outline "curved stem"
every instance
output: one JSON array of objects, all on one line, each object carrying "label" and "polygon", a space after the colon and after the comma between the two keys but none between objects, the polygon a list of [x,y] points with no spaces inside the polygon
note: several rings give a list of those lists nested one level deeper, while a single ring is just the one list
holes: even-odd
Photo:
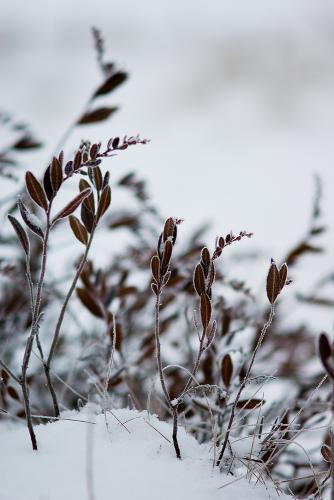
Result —
[{"label": "curved stem", "polygon": [[162,363],[161,356],[160,329],[160,305],[161,289],[156,296],[155,313],[155,332],[156,354],[157,363],[159,374],[160,381],[166,400],[168,407],[172,414],[173,420],[173,435],[172,435],[175,452],[178,459],[181,459],[181,455],[180,448],[178,442],[177,436],[178,426],[178,413],[177,408],[172,402],[168,391],[166,385]]},{"label": "curved stem", "polygon": [[47,360],[44,364],[44,368],[48,383],[48,385],[52,399],[54,408],[55,416],[59,417],[60,412],[57,398],[52,382],[50,373],[51,369],[51,365],[56,351],[60,335],[61,329],[65,314],[67,306],[72,295],[76,287],[78,281],[85,265],[87,261],[88,254],[91,246],[96,226],[94,223],[88,242],[86,246],[85,252],[81,260],[76,273],[69,289],[66,296],[60,312],[54,333],[52,343]]},{"label": "curved stem", "polygon": [[160,302],[161,292],[156,296],[155,313],[155,332],[156,354],[157,363],[159,374],[160,382],[166,399],[169,407],[171,406],[171,401],[169,393],[167,389],[164,375],[163,370],[161,356],[160,330]]},{"label": "curved stem", "polygon": [[82,258],[74,278],[69,290],[65,298],[57,323],[54,334],[53,340],[47,361],[47,366],[50,367],[57,345],[59,339],[60,331],[68,303],[71,297],[82,272],[83,268],[86,263],[88,255],[91,245],[93,239],[94,233],[95,228],[93,228],[85,250],[85,252]]},{"label": "curved stem", "polygon": [[30,334],[27,341],[22,364],[22,381],[21,381],[27,425],[32,443],[33,450],[37,450],[37,442],[33,427],[30,407],[29,390],[27,380],[27,373],[35,335],[38,334],[40,310],[42,296],[42,292],[46,268],[47,254],[47,246],[50,229],[50,218],[51,202],[47,212],[47,217],[46,228],[43,240],[42,258],[40,274],[37,287],[36,298],[32,306],[33,313],[32,316],[32,322]]},{"label": "curved stem", "polygon": [[268,319],[264,325],[256,345],[253,351],[251,359],[244,378],[240,386],[238,391],[234,402],[232,407],[227,429],[225,435],[221,451],[218,458],[216,465],[219,466],[224,455],[228,442],[229,438],[235,415],[235,411],[241,395],[246,385],[249,378],[250,373],[254,363],[256,355],[262,344],[264,338],[268,329],[271,325],[275,314],[274,305],[272,305],[270,311]]}]

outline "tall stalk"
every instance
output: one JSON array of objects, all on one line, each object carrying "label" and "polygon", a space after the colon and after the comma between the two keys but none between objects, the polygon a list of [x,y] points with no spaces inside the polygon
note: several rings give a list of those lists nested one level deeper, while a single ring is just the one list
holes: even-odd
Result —
[{"label": "tall stalk", "polygon": [[172,415],[173,421],[173,431],[172,435],[173,443],[177,459],[181,459],[181,454],[177,436],[178,424],[178,415],[177,408],[172,402],[168,391],[166,385],[163,368],[161,356],[160,329],[160,304],[161,290],[156,296],[155,311],[155,333],[156,355],[157,364],[159,375],[160,383],[164,393],[167,405]]},{"label": "tall stalk", "polygon": [[151,268],[153,280],[151,286],[156,298],[155,305],[155,335],[156,357],[158,371],[161,386],[165,397],[166,403],[173,419],[173,432],[172,436],[176,457],[181,460],[181,453],[177,437],[178,425],[178,418],[177,405],[173,404],[168,390],[166,384],[161,356],[160,329],[160,306],[162,290],[169,280],[171,274],[169,267],[172,254],[173,246],[176,240],[177,232],[177,228],[176,224],[180,222],[171,218],[166,220],[163,233],[159,236],[157,255],[153,256],[151,260]]},{"label": "tall stalk", "polygon": [[235,412],[242,393],[248,382],[252,368],[254,364],[256,356],[262,344],[267,332],[273,321],[275,313],[274,305],[278,297],[285,285],[290,282],[287,278],[288,272],[287,264],[285,263],[278,269],[273,259],[272,261],[267,275],[266,286],[267,296],[270,303],[270,311],[269,316],[262,329],[253,352],[245,375],[240,385],[232,407],[230,416],[222,447],[216,464],[218,467],[220,465],[225,453],[234,419],[235,417]]},{"label": "tall stalk", "polygon": [[234,402],[232,406],[231,412],[228,424],[223,443],[216,465],[219,466],[224,456],[229,439],[235,416],[235,412],[242,393],[246,386],[249,379],[250,375],[257,353],[261,346],[266,334],[268,329],[271,325],[274,317],[274,307],[272,304],[270,311],[269,317],[267,321],[263,327],[255,348],[253,351],[250,362],[247,369],[246,373],[240,385]]},{"label": "tall stalk", "polygon": [[55,416],[59,418],[60,412],[59,405],[56,393],[54,389],[50,374],[52,361],[56,351],[58,343],[62,325],[67,307],[70,299],[76,287],[78,281],[85,265],[87,261],[88,255],[93,239],[96,226],[94,223],[94,226],[89,237],[88,243],[87,243],[84,254],[77,269],[76,273],[69,289],[67,293],[60,312],[55,329],[51,346],[47,360],[43,365],[48,384],[48,387],[52,398]]},{"label": "tall stalk", "polygon": [[42,257],[40,274],[37,286],[36,297],[32,306],[33,310],[30,334],[27,341],[23,359],[21,375],[21,382],[25,413],[27,425],[31,440],[33,450],[37,450],[37,442],[32,422],[30,403],[29,390],[27,380],[27,373],[33,345],[34,339],[38,332],[39,327],[40,311],[42,295],[42,291],[46,269],[47,255],[47,247],[50,229],[50,218],[51,202],[46,213],[47,217],[46,226],[43,242]]}]

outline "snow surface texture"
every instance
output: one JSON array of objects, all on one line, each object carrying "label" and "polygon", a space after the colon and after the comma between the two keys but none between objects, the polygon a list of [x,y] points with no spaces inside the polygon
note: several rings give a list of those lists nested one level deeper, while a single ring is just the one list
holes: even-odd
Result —
[{"label": "snow surface texture", "polygon": [[[183,461],[176,460],[173,448],[163,436],[169,439],[172,432],[171,426],[144,412],[139,413],[129,409],[115,410],[107,417],[108,431],[103,413],[96,415],[95,407],[88,405],[79,413],[75,411],[63,413],[62,418],[77,419],[94,422],[90,424],[74,421],[64,421],[38,426],[36,430],[40,450],[36,453],[31,450],[26,428],[15,429],[2,434],[1,455],[7,458],[2,461],[0,494],[1,500],[169,500],[210,500],[226,500],[231,498],[259,500],[277,497],[276,491],[268,487],[251,485],[246,479],[227,477],[217,471],[212,472],[212,454],[207,446],[201,445],[181,428],[179,434],[179,440],[183,456]],[[123,422],[126,427],[122,426],[119,421]]]}]

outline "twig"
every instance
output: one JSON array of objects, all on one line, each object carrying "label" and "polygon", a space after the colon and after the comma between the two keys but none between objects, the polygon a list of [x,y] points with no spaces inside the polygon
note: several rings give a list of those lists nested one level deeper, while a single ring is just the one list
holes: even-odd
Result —
[{"label": "twig", "polygon": [[256,355],[262,344],[264,338],[268,329],[271,325],[275,314],[274,307],[272,303],[270,310],[269,318],[263,327],[257,343],[252,355],[249,365],[244,378],[240,386],[233,405],[232,407],[227,429],[221,451],[218,458],[216,466],[219,466],[224,455],[229,438],[234,419],[235,413],[236,408],[241,395],[246,385],[252,368],[256,357]]}]

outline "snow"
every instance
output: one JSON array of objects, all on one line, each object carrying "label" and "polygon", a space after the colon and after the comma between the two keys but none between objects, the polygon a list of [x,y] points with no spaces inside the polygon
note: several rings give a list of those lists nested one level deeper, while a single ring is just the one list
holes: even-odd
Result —
[{"label": "snow", "polygon": [[166,440],[171,438],[172,427],[147,413],[127,409],[115,410],[107,415],[107,427],[104,415],[89,403],[83,410],[62,413],[62,421],[36,426],[36,432],[39,444],[38,453],[31,450],[27,432],[24,427],[15,428],[2,433],[1,453],[3,457],[1,468],[1,500],[119,500],[168,500],[181,498],[185,500],[226,500],[231,498],[259,500],[278,497],[276,491],[268,486],[250,484],[245,478],[225,475],[212,468],[212,450],[206,445],[201,445],[181,427],[178,434],[183,457],[182,461],[176,460],[172,445]]}]

